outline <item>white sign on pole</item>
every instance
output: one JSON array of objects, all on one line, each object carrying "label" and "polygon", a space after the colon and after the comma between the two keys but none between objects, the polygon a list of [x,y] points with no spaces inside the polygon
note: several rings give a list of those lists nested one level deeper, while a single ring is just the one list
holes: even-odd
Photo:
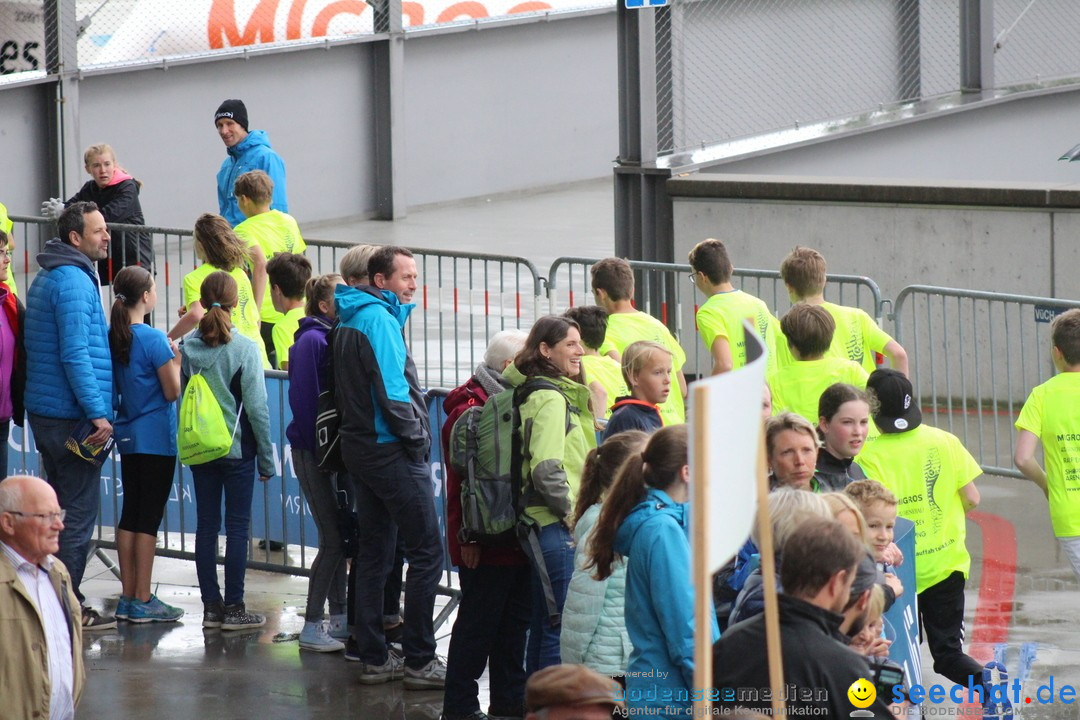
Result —
[{"label": "white sign on pole", "polygon": [[[692,427],[690,434],[690,482],[699,482],[705,477],[707,493],[693,495],[706,498],[707,528],[693,528],[694,533],[704,532],[707,537],[705,548],[707,566],[710,572],[717,570],[735,555],[748,537],[756,512],[756,482],[759,441],[763,428],[761,411],[767,356],[764,343],[750,324],[746,323],[747,357],[755,357],[743,368],[693,383],[691,387],[691,423],[704,420],[704,432]],[[704,414],[699,414],[694,408],[696,403],[704,403]],[[704,467],[697,467],[701,453],[704,449]],[[706,447],[698,449],[695,444],[703,441]]]}]

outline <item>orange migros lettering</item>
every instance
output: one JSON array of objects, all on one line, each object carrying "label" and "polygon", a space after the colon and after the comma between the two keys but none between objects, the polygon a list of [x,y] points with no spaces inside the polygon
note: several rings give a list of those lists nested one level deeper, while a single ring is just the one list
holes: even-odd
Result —
[{"label": "orange migros lettering", "polygon": [[[212,0],[208,21],[208,41],[211,49],[221,49],[227,46],[234,47],[274,41],[274,23],[276,13],[280,0],[260,0],[251,15],[242,33],[239,31],[236,15],[235,0]],[[301,4],[307,0],[301,0]]]}]

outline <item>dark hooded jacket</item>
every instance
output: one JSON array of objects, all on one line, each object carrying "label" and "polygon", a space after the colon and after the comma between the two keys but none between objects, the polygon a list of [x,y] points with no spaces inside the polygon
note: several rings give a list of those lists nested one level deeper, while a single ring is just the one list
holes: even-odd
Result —
[{"label": "dark hooded jacket", "polygon": [[617,433],[630,430],[638,430],[651,433],[663,427],[663,423],[659,407],[643,401],[628,396],[618,398],[611,407],[613,411],[603,435],[604,440]]},{"label": "dark hooded jacket", "polygon": [[415,365],[405,343],[403,329],[414,304],[401,304],[394,293],[367,286],[355,288],[339,284],[335,292],[338,322],[332,349],[335,383],[335,400],[340,416],[339,433],[343,454],[352,471],[362,472],[364,468],[378,469],[408,459],[414,462],[426,462],[430,448],[429,420]]}]

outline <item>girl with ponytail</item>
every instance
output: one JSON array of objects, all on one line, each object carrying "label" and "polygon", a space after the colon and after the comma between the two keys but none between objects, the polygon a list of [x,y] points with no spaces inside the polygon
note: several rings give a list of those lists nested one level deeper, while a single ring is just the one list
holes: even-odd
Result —
[{"label": "girl with ponytail", "polygon": [[240,333],[256,342],[264,369],[271,369],[264,342],[260,332],[260,308],[256,302],[251,282],[246,272],[249,256],[247,246],[237,236],[227,221],[219,215],[205,213],[196,220],[193,235],[194,254],[202,263],[183,277],[183,306],[180,310],[180,319],[169,332],[169,338],[178,340],[198,325],[209,309],[201,302],[200,288],[210,274],[220,271],[228,274],[236,282],[236,301],[230,306],[231,321],[228,327],[235,326]]},{"label": "girl with ponytail", "polygon": [[143,323],[157,303],[156,284],[150,272],[142,267],[133,265],[120,269],[113,279],[114,302],[111,311],[109,341],[113,362],[114,383],[119,396],[119,407],[114,425],[114,437],[121,456],[121,478],[124,490],[122,512],[117,526],[116,541],[123,588],[115,617],[139,623],[176,621],[184,614],[182,610],[162,602],[150,591],[158,528],[173,484],[177,452],[177,425],[174,404],[180,393],[180,355],[176,346],[163,332]]},{"label": "girl with ponytail", "polygon": [[[693,708],[688,698],[693,685],[694,625],[694,587],[690,584],[689,507],[689,478],[686,425],[676,425],[663,428],[651,436],[642,453],[631,455],[622,466],[604,502],[591,540],[590,557],[598,580],[610,577],[616,566],[616,553],[626,559],[625,625],[633,646],[626,674],[627,707],[636,713],[666,716],[687,716]],[[720,635],[713,618],[713,640]]]},{"label": "girl with ponytail", "polygon": [[[199,304],[205,309],[196,331],[182,343],[181,379],[184,387],[194,374],[199,373],[206,381],[220,406],[227,428],[236,428],[229,453],[224,457],[191,467],[194,482],[197,516],[195,551],[197,575],[204,607],[203,626],[232,630],[260,627],[266,622],[264,616],[247,612],[244,602],[244,581],[256,463],[260,480],[264,482],[274,475],[274,460],[270,439],[269,415],[261,352],[255,340],[239,332],[233,324],[232,315],[238,303],[237,283],[231,273],[213,272],[200,285]],[[217,576],[217,539],[222,523],[220,507],[223,493],[225,501],[226,552],[224,565],[225,591],[222,597]]]},{"label": "girl with ponytail", "polygon": [[601,503],[619,469],[628,457],[640,454],[648,438],[646,433],[635,429],[611,435],[599,448],[591,450],[586,459],[572,525],[575,541],[575,568],[570,581],[563,611],[560,641],[562,663],[583,664],[603,674],[620,676],[625,672],[631,647],[624,620],[625,564],[618,562],[611,575],[603,580],[595,580],[588,568],[588,549],[593,530],[601,511]]}]

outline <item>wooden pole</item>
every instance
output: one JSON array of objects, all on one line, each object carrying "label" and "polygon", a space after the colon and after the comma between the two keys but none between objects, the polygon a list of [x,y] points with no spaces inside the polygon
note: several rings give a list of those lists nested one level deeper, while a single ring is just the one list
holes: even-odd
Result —
[{"label": "wooden pole", "polygon": [[778,608],[775,557],[768,498],[769,493],[764,434],[762,434],[759,444],[758,454],[757,493],[758,505],[757,520],[759,543],[760,562],[763,582],[765,606],[766,644],[772,700],[773,717],[782,717],[785,711],[782,696],[784,682]]},{"label": "wooden pole", "polygon": [[712,687],[712,616],[715,612],[712,601],[711,576],[708,560],[709,507],[708,474],[709,451],[708,442],[708,388],[701,384],[692,386],[693,436],[693,454],[692,463],[695,473],[691,479],[692,499],[692,549],[695,608],[694,617],[695,623],[694,686],[691,690],[691,696],[694,700],[695,717],[708,717],[711,705],[707,689]]}]

